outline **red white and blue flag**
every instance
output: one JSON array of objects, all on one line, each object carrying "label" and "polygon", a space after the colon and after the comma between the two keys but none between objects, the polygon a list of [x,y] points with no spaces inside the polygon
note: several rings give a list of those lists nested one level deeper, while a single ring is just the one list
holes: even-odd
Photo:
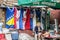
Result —
[{"label": "red white and blue flag", "polygon": [[16,6],[14,9],[14,27],[15,29],[19,29],[19,20],[20,14],[20,10],[17,10]]},{"label": "red white and blue flag", "polygon": [[23,29],[25,29],[26,17],[26,11],[24,11],[23,16]]},{"label": "red white and blue flag", "polygon": [[26,21],[25,26],[25,30],[30,30],[30,9],[26,9],[27,13],[26,11]]}]

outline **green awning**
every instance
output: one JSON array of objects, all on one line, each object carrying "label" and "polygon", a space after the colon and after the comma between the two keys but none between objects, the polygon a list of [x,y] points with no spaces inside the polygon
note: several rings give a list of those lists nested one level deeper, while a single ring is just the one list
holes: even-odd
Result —
[{"label": "green awning", "polygon": [[18,0],[18,5],[27,4],[34,2],[38,2],[43,0]]},{"label": "green awning", "polygon": [[[48,6],[54,8],[60,8],[60,3],[50,0],[34,0],[28,1],[30,0],[23,0],[25,1],[20,0],[21,4],[20,2],[20,5],[25,6],[42,6],[40,5],[44,6]],[[22,2],[21,3],[21,1],[22,1]],[[18,3],[19,5],[19,2]]]},{"label": "green awning", "polygon": [[55,8],[60,8],[60,3],[54,2],[39,2],[43,5],[44,5]]},{"label": "green awning", "polygon": [[46,2],[58,2],[55,0],[18,0],[18,5],[27,4],[34,2],[41,2],[39,1]]},{"label": "green awning", "polygon": [[60,3],[52,2],[35,2],[35,3],[23,4],[21,5],[24,6],[47,6],[56,8],[60,8]]}]

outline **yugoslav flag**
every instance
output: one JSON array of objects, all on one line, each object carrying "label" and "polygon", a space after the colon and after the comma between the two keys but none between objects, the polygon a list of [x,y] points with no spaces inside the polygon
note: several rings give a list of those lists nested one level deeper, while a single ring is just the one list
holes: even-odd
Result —
[{"label": "yugoslav flag", "polygon": [[29,30],[30,28],[30,9],[26,9],[27,13],[26,11],[26,21],[25,26],[25,30]]},{"label": "yugoslav flag", "polygon": [[14,8],[10,9],[8,6],[6,9],[6,28],[14,28]]},{"label": "yugoslav flag", "polygon": [[20,10],[17,10],[16,6],[14,9],[14,27],[15,29],[19,29],[19,20],[20,14]]}]

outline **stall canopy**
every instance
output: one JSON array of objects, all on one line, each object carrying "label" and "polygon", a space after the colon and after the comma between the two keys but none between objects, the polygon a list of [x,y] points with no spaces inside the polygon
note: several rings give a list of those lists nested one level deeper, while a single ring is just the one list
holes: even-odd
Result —
[{"label": "stall canopy", "polygon": [[40,5],[48,6],[54,8],[59,8],[60,10],[60,3],[56,1],[52,0],[23,0],[25,1],[21,0],[18,0],[18,5],[27,6],[42,6]]},{"label": "stall canopy", "polygon": [[43,0],[18,0],[18,5],[27,4],[34,2],[38,2]]}]

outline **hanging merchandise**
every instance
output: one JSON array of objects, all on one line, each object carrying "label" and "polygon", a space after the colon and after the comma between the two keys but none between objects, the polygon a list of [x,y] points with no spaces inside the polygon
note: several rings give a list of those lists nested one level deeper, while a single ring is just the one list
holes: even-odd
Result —
[{"label": "hanging merchandise", "polygon": [[17,17],[16,19],[17,10],[18,9],[14,8],[14,28],[16,29],[17,26],[16,25]]},{"label": "hanging merchandise", "polygon": [[26,14],[26,21],[25,26],[25,30],[30,30],[30,9],[27,8],[26,11],[27,11]]},{"label": "hanging merchandise", "polygon": [[42,8],[41,17],[41,26],[43,30],[46,30],[46,19],[45,21],[46,17],[46,10]]},{"label": "hanging merchandise", "polygon": [[50,28],[50,10],[47,10],[46,19],[46,30],[49,30]]},{"label": "hanging merchandise", "polygon": [[37,21],[37,22],[41,22],[41,13],[40,9],[36,9],[36,15],[37,19],[36,17]]},{"label": "hanging merchandise", "polygon": [[14,9],[14,27],[15,29],[19,29],[19,20],[20,14],[20,10],[17,10],[16,6]]},{"label": "hanging merchandise", "polygon": [[19,24],[19,29],[23,30],[24,29],[23,24],[23,12],[24,12],[23,8],[20,9],[20,13]]},{"label": "hanging merchandise", "polygon": [[33,9],[31,9],[30,14],[30,29],[33,30]]},{"label": "hanging merchandise", "polygon": [[23,16],[23,28],[25,29],[26,17],[26,11],[24,11]]},{"label": "hanging merchandise", "polygon": [[10,9],[8,6],[6,9],[6,28],[14,28],[14,8]]},{"label": "hanging merchandise", "polygon": [[33,31],[34,31],[36,24],[36,13],[35,9],[33,9],[34,13],[33,20]]}]

